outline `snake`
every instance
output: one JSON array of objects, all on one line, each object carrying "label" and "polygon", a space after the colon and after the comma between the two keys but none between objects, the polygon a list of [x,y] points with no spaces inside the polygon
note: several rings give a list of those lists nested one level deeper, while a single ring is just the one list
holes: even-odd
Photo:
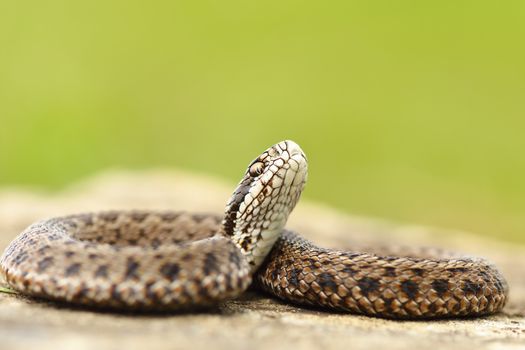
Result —
[{"label": "snake", "polygon": [[298,201],[307,180],[308,160],[298,144],[287,140],[273,145],[252,161],[226,205],[224,214],[192,213],[184,211],[120,210],[76,214],[42,220],[31,225],[10,243],[0,258],[0,271],[12,289],[32,297],[98,309],[149,311],[182,311],[210,307],[237,297],[252,285],[284,301],[309,308],[393,319],[429,319],[491,315],[500,311],[508,299],[508,284],[495,265],[484,259],[430,248],[413,248],[403,252],[396,248],[340,250],[320,247],[284,227],[288,217]]}]

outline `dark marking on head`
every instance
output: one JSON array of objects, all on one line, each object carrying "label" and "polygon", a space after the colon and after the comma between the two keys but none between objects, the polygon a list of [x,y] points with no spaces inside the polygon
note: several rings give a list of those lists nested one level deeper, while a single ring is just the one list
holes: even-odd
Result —
[{"label": "dark marking on head", "polygon": [[439,297],[443,297],[443,296],[449,289],[449,282],[445,279],[435,279],[431,284],[432,288],[435,290]]},{"label": "dark marking on head", "polygon": [[45,258],[39,261],[37,269],[39,273],[41,273],[43,272],[53,264],[53,257],[45,257]]},{"label": "dark marking on head", "polygon": [[401,282],[401,288],[404,293],[411,299],[414,299],[419,290],[419,288],[416,282],[410,280],[406,280],[406,281]]},{"label": "dark marking on head", "polygon": [[68,266],[65,271],[65,276],[70,277],[68,276],[73,276],[77,275],[80,269],[81,265],[80,263],[75,263]]},{"label": "dark marking on head", "polygon": [[128,279],[137,279],[140,277],[137,275],[137,271],[139,267],[140,266],[138,262],[137,262],[131,258],[128,258],[127,260],[126,267],[125,278]]},{"label": "dark marking on head", "polygon": [[94,253],[90,253],[88,256],[88,259],[93,260],[97,259],[99,256],[99,255]]},{"label": "dark marking on head", "polygon": [[95,277],[99,277],[106,278],[108,275],[108,266],[106,265],[102,265],[98,267],[95,273]]},{"label": "dark marking on head", "polygon": [[180,268],[178,264],[174,263],[166,263],[161,266],[160,271],[163,276],[168,280],[170,281],[174,281],[177,277],[180,271]]},{"label": "dark marking on head", "polygon": [[363,278],[357,281],[362,293],[366,296],[370,293],[377,291],[379,288],[379,282],[377,279],[368,277],[363,277]]},{"label": "dark marking on head", "polygon": [[75,255],[75,252],[71,251],[66,251],[65,254],[66,257],[69,258]]}]

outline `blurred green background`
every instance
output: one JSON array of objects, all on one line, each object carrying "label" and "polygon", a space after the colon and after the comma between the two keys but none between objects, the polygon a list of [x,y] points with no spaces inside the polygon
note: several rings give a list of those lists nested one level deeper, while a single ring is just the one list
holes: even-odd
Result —
[{"label": "blurred green background", "polygon": [[302,146],[310,160],[310,178],[305,196],[355,213],[402,221],[465,229],[518,242],[525,242],[525,134],[525,1],[386,1],[266,2],[226,1],[26,1],[0,2],[0,186],[35,185],[56,189],[108,167],[137,168],[169,166],[213,174],[236,183],[248,162],[264,148],[282,139],[293,139]]}]

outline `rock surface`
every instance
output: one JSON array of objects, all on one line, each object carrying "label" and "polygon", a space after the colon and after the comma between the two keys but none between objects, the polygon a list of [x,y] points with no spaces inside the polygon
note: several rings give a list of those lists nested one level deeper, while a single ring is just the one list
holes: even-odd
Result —
[{"label": "rock surface", "polygon": [[[373,243],[377,242],[416,245],[434,245],[487,257],[498,265],[510,284],[510,301],[502,313],[487,318],[420,322],[383,320],[361,316],[331,313],[288,305],[256,291],[248,291],[241,298],[227,302],[205,312],[174,315],[146,315],[102,313],[29,299],[20,295],[0,292],[0,345],[5,349],[104,349],[108,348],[143,349],[181,348],[250,349],[339,349],[468,349],[525,349],[525,247],[496,241],[463,232],[434,229],[412,225],[396,225],[379,220],[348,216],[331,209],[302,201],[292,215],[288,226],[299,231],[306,237],[320,244],[333,247],[350,247],[352,242]],[[78,184],[58,194],[16,189],[0,191],[0,252],[26,226],[38,219],[70,213],[106,209],[144,208],[149,209],[182,209],[204,212],[222,212],[224,204],[234,186],[206,177],[173,171],[151,171],[147,172],[109,172]]]}]

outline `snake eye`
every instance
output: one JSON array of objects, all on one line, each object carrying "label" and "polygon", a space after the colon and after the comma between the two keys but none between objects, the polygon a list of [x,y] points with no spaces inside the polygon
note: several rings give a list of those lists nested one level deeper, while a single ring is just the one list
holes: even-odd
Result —
[{"label": "snake eye", "polygon": [[248,171],[250,175],[250,176],[255,177],[261,174],[262,174],[264,167],[264,163],[260,162],[255,162],[250,166]]}]

